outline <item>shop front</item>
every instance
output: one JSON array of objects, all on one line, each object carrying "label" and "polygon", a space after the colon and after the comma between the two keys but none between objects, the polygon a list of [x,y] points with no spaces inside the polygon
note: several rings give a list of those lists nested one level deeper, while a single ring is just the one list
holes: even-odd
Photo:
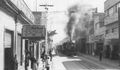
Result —
[{"label": "shop front", "polygon": [[117,39],[109,39],[111,40],[106,40],[105,43],[105,57],[108,58],[114,59],[118,59],[120,57],[118,55],[120,47],[119,49],[119,40]]},{"label": "shop front", "polygon": [[103,35],[98,35],[100,36],[96,36],[94,42],[94,51],[95,55],[99,55],[100,52],[103,51],[104,45],[104,39]]}]

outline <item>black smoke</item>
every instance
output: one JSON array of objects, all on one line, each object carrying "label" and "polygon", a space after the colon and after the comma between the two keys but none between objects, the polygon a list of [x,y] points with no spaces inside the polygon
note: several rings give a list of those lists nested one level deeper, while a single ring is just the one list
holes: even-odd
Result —
[{"label": "black smoke", "polygon": [[77,39],[86,37],[87,33],[86,32],[87,25],[89,25],[89,20],[92,18],[90,17],[91,15],[89,11],[90,7],[87,5],[79,5],[78,4],[71,6],[68,10],[68,14],[69,20],[66,27],[67,28],[66,31],[67,35],[69,36],[70,40],[72,39],[76,40]]}]

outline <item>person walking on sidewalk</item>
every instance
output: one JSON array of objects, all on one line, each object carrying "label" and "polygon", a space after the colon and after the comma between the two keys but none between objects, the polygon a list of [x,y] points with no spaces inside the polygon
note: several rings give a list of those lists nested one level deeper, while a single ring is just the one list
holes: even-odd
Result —
[{"label": "person walking on sidewalk", "polygon": [[52,61],[52,49],[49,50],[50,61]]},{"label": "person walking on sidewalk", "polygon": [[30,61],[31,59],[31,66],[32,70],[37,70],[37,64],[36,66],[37,61],[34,56],[31,56]]},{"label": "person walking on sidewalk", "polygon": [[99,55],[99,60],[102,61],[102,58],[103,52],[104,51],[100,50]]},{"label": "person walking on sidewalk", "polygon": [[119,59],[119,67],[120,65],[120,52],[118,53]]}]

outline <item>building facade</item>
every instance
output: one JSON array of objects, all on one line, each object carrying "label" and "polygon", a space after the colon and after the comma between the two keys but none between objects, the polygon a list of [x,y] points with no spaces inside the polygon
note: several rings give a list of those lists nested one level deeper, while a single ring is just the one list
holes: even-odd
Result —
[{"label": "building facade", "polygon": [[91,23],[89,23],[88,32],[88,44],[86,50],[87,48],[87,53],[91,55],[93,54],[94,42],[94,20],[92,18],[89,22]]},{"label": "building facade", "polygon": [[111,0],[106,0],[104,4],[105,18],[106,33],[105,34],[105,45],[107,46],[106,49],[107,53],[105,54],[108,55],[107,58],[111,58],[116,59],[118,58],[118,53],[119,49],[118,51],[119,47],[119,29],[118,14],[118,7],[120,7],[120,0],[113,0],[115,1]]},{"label": "building facade", "polygon": [[18,65],[18,70],[24,70],[25,60],[25,40],[22,40],[22,26],[25,24],[34,24],[34,17],[32,13],[23,0],[19,1],[20,0],[1,0],[0,3],[0,47],[1,45],[0,50],[0,58],[1,56],[0,61],[1,61],[0,66],[0,70],[15,70],[16,66],[15,64],[15,60],[17,61]]},{"label": "building facade", "polygon": [[95,55],[99,55],[99,53],[102,49],[103,51],[104,45],[104,39],[106,27],[104,25],[104,15],[106,14],[102,13],[98,13],[100,12],[94,14],[94,51]]}]

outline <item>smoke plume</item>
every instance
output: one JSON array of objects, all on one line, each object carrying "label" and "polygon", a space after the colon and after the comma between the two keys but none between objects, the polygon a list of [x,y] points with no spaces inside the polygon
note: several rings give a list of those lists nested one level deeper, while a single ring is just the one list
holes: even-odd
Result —
[{"label": "smoke plume", "polygon": [[67,30],[66,32],[67,34],[70,38],[70,39],[74,39],[75,40],[80,38],[84,38],[86,35],[86,29],[89,23],[89,21],[91,18],[91,10],[90,12],[91,7],[87,5],[81,5],[75,4],[77,5],[74,5],[69,8],[68,9],[68,14],[69,20],[67,24],[67,28],[66,26]]}]

